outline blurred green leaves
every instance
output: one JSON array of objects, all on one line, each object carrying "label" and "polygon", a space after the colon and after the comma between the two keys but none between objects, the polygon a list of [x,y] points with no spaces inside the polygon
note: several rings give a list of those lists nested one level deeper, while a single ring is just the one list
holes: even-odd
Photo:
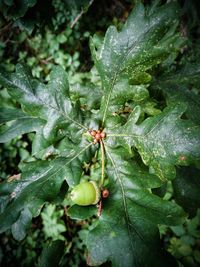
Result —
[{"label": "blurred green leaves", "polygon": [[45,207],[45,208],[41,213],[43,224],[45,236],[46,239],[50,238],[52,240],[65,240],[64,236],[60,235],[67,230],[65,225],[61,218],[63,215],[64,211],[62,210],[56,210],[56,205],[50,204]]}]

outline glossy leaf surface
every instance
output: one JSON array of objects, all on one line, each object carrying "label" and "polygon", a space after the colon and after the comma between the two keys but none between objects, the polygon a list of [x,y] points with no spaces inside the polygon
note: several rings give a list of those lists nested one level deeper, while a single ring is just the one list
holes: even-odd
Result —
[{"label": "glossy leaf surface", "polygon": [[[164,200],[152,194],[149,188],[157,187],[160,183],[157,177],[141,170],[131,159],[125,161],[122,149],[117,152],[107,147],[108,158],[109,162],[109,176],[112,180],[109,199],[103,202],[103,212],[96,227],[89,233],[88,242],[89,252],[89,264],[98,265],[107,260],[113,261],[113,266],[156,266],[169,266],[170,262],[176,266],[174,262],[163,253],[161,245],[159,241],[159,236],[157,228],[157,224],[170,224],[175,225],[181,223],[184,213],[181,208],[174,204]],[[148,256],[148,265],[146,259]]]},{"label": "glossy leaf surface", "polygon": [[[192,113],[198,112],[199,107],[192,108],[189,106],[200,101],[186,87],[191,84],[187,80],[184,84],[178,77],[181,87],[174,85],[178,82],[168,73],[168,80],[162,80],[163,76],[157,77],[156,72],[160,64],[179,51],[183,43],[177,30],[179,13],[178,5],[173,2],[161,6],[157,3],[145,9],[142,3],[137,3],[121,31],[113,27],[109,28],[102,43],[97,45],[94,37],[91,41],[92,56],[101,81],[96,84],[74,85],[69,86],[67,75],[61,67],[55,67],[51,74],[49,84],[44,84],[33,78],[26,66],[17,65],[15,74],[0,73],[0,82],[7,90],[12,99],[20,104],[21,110],[3,106],[0,110],[0,141],[6,142],[21,134],[34,132],[31,163],[21,163],[21,179],[12,181],[8,180],[0,184],[1,199],[0,230],[2,232],[10,228],[18,241],[25,237],[27,228],[33,217],[37,216],[45,203],[56,201],[63,183],[67,183],[66,189],[67,197],[78,183],[86,178],[100,182],[103,159],[103,153],[99,143],[95,144],[89,130],[103,127],[107,137],[102,139],[105,149],[105,168],[106,186],[109,191],[108,199],[103,199],[101,211],[97,206],[80,207],[73,204],[68,210],[68,215],[73,219],[85,220],[91,217],[96,218],[87,239],[88,257],[88,265],[99,265],[110,260],[113,266],[119,267],[152,266],[176,266],[176,262],[165,252],[159,239],[158,225],[175,225],[183,223],[186,215],[182,208],[172,201],[168,201],[152,193],[152,189],[159,188],[169,180],[173,180],[177,195],[177,200],[188,212],[186,201],[182,200],[181,190],[193,185],[183,185],[180,175],[181,171],[176,174],[176,167],[181,168],[192,164],[198,167],[200,159],[200,129],[198,116]],[[157,90],[161,90],[163,99],[160,104],[153,94]],[[191,72],[196,87],[197,74]]]}]

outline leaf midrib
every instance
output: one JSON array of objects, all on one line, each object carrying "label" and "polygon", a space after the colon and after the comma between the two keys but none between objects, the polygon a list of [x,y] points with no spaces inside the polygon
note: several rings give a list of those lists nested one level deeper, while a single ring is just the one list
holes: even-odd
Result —
[{"label": "leaf midrib", "polygon": [[[43,181],[42,180],[40,185],[42,186],[42,184],[48,182],[52,177],[53,176],[54,176],[59,172],[70,163],[79,156],[85,151],[93,144],[91,143],[89,144],[76,154],[73,158],[68,161],[63,165],[55,172],[51,174],[48,178]],[[33,200],[37,197],[39,193],[37,195],[33,197]],[[39,177],[36,181],[40,179]],[[51,167],[50,171],[52,169]],[[33,184],[35,182],[34,180]]]},{"label": "leaf midrib", "polygon": [[[139,43],[142,41],[135,40],[127,53],[123,57],[122,55],[122,60],[117,61],[121,63],[122,64],[118,64],[114,73],[113,79],[111,80],[111,84],[110,88],[108,92],[108,97],[107,99],[105,108],[103,114],[102,125],[104,125],[106,118],[108,108],[110,99],[111,98],[111,94],[113,90],[117,77],[123,70],[124,69],[118,68],[120,65],[123,66],[124,62],[134,48],[135,46],[135,44]],[[139,39],[144,35],[146,35],[156,24],[160,24],[160,19],[158,22],[156,19],[156,23],[151,25],[151,27],[147,30],[141,34]],[[145,19],[145,16],[144,17]]]},{"label": "leaf midrib", "polygon": [[[11,85],[9,86],[11,87],[15,86],[14,87],[21,90],[24,93],[30,96],[31,97],[33,97],[44,106],[46,107],[50,107],[52,109],[56,111],[61,115],[65,117],[77,125],[81,128],[87,130],[87,127],[86,127],[80,123],[76,121],[70,117],[65,113],[61,111],[55,107],[51,105],[50,104],[45,102],[36,95],[34,94],[34,90],[32,85],[27,74],[25,72],[25,76],[28,84],[31,90],[31,92],[28,90],[23,90],[20,86],[16,84],[12,81],[12,82],[6,78],[4,76],[3,79],[6,80],[6,83]],[[24,70],[23,68],[23,72],[24,74]]]},{"label": "leaf midrib", "polygon": [[[127,206],[126,200],[124,187],[121,179],[116,170],[117,170],[117,168],[112,157],[108,151],[106,151],[110,159],[114,169],[115,175],[117,178],[117,179],[119,182],[121,190],[121,194],[122,196],[124,209],[125,217],[125,221],[127,226],[128,234],[131,245],[132,251],[134,251],[134,248],[131,236],[130,224],[131,226],[130,222]],[[135,233],[141,238],[140,236],[137,232],[135,228],[134,229]]]},{"label": "leaf midrib", "polygon": [[[43,187],[45,183],[49,182],[49,180],[59,172],[67,165],[70,163],[80,155],[93,144],[91,143],[89,144],[85,147],[77,154],[71,159],[59,168],[56,172],[52,173],[49,177],[40,183],[40,187],[41,189],[39,190],[38,190],[37,194],[33,195],[30,199],[29,203],[32,202],[36,199],[38,199],[39,193],[40,195],[40,190],[42,190]],[[37,180],[27,186],[26,188],[33,185],[36,181],[40,180],[42,178],[38,178]],[[22,206],[21,205],[21,209],[18,210],[18,212],[22,212],[20,211],[23,210],[24,207]],[[10,204],[12,205],[8,207],[11,207],[11,209],[13,204],[14,206],[14,202]],[[3,212],[0,216],[1,216],[5,213]],[[14,199],[17,201],[19,198]],[[8,229],[9,226],[8,225],[6,229]],[[43,176],[41,173],[41,177]],[[47,174],[49,171],[48,169]],[[15,192],[15,188],[14,191],[12,192]],[[51,167],[50,171],[52,169]],[[25,180],[24,181],[25,183]],[[5,229],[5,226],[4,227]]]}]

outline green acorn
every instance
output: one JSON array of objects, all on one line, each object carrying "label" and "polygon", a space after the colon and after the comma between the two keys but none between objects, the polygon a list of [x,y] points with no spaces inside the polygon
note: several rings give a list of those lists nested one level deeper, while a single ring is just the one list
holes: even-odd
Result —
[{"label": "green acorn", "polygon": [[96,204],[99,202],[101,196],[101,192],[100,189],[96,183],[97,182],[91,181],[87,181],[82,183],[81,183],[74,187],[74,188],[71,193],[71,198],[74,203],[81,206],[95,205]]}]

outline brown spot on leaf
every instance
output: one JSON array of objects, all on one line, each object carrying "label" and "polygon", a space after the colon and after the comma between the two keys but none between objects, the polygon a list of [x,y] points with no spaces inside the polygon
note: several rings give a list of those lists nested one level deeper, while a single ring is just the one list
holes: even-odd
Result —
[{"label": "brown spot on leaf", "polygon": [[89,266],[93,266],[93,263],[89,254],[88,253],[86,257],[86,261],[88,265]]},{"label": "brown spot on leaf", "polygon": [[7,182],[11,182],[15,180],[19,180],[21,178],[21,174],[15,174],[17,175],[13,175],[9,177],[8,176]]},{"label": "brown spot on leaf", "polygon": [[183,161],[187,159],[186,158],[184,155],[181,155],[179,158],[179,160]]}]

